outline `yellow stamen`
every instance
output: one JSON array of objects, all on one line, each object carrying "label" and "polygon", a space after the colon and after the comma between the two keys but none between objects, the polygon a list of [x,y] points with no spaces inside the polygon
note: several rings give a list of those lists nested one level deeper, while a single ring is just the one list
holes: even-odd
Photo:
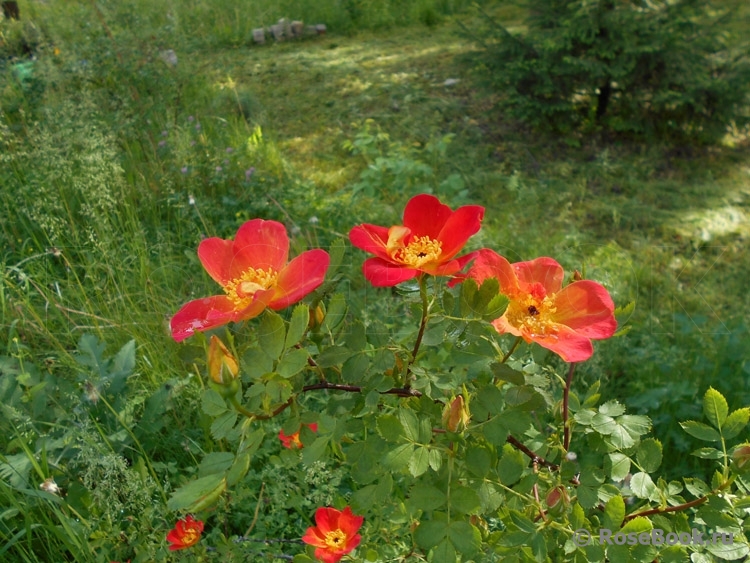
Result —
[{"label": "yellow stamen", "polygon": [[431,238],[427,236],[416,237],[405,247],[396,249],[391,255],[393,259],[407,266],[414,268],[420,268],[429,263],[438,260],[442,251],[442,242]]},{"label": "yellow stamen", "polygon": [[505,313],[506,319],[509,324],[517,329],[526,337],[537,336],[548,336],[557,334],[556,324],[552,317],[556,311],[554,304],[554,295],[540,299],[531,295],[527,295],[516,300],[511,301]]},{"label": "yellow stamen", "polygon": [[332,549],[341,549],[345,545],[346,541],[346,535],[341,529],[337,529],[326,533],[324,539],[326,546]]},{"label": "yellow stamen", "polygon": [[253,295],[258,291],[267,289],[275,284],[278,274],[272,267],[267,270],[249,268],[240,277],[230,281],[224,286],[224,290],[229,298],[234,304],[236,309],[241,309],[247,307],[252,301]]},{"label": "yellow stamen", "polygon": [[185,545],[191,545],[197,542],[199,538],[199,534],[193,529],[187,529],[184,533],[182,539],[182,543]]}]

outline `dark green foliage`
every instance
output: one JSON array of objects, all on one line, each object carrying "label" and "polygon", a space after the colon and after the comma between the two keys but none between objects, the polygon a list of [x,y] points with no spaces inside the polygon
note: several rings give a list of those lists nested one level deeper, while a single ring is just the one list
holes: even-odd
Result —
[{"label": "dark green foliage", "polygon": [[706,143],[718,141],[732,125],[742,128],[750,122],[747,92],[750,81],[750,63],[747,46],[731,35],[728,23],[737,14],[727,2],[718,7],[710,3],[694,0],[642,2],[635,0],[527,0],[527,33],[513,34],[485,13],[481,15],[486,25],[476,33],[484,46],[483,61],[491,72],[493,84],[506,93],[505,101],[515,117],[537,128],[559,132],[592,131],[598,128],[649,139],[690,140]]}]

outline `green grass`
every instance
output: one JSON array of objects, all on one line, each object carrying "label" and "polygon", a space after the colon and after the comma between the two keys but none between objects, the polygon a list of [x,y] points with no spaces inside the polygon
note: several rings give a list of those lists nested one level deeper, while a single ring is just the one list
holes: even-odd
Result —
[{"label": "green grass", "polygon": [[[581,387],[601,378],[605,394],[652,415],[677,475],[697,466],[676,421],[690,417],[710,384],[728,396],[731,409],[749,404],[747,339],[750,214],[750,151],[745,140],[709,149],[603,145],[593,138],[573,149],[562,140],[536,137],[495,110],[496,93],[484,91],[463,58],[477,47],[460,36],[453,3],[413,2],[409,13],[370,13],[378,2],[350,2],[366,11],[348,19],[317,2],[291,4],[235,3],[237,12],[176,1],[160,11],[147,2],[87,3],[20,3],[42,34],[32,79],[18,80],[8,59],[0,62],[4,82],[0,94],[0,325],[4,374],[30,373],[18,390],[0,387],[9,402],[0,459],[21,481],[0,484],[7,512],[0,517],[0,534],[16,561],[127,558],[133,545],[146,557],[167,557],[159,530],[169,524],[165,508],[142,508],[163,498],[158,482],[174,478],[212,446],[202,415],[185,416],[198,397],[201,346],[175,346],[168,333],[168,318],[188,299],[217,292],[201,268],[194,251],[203,236],[229,237],[249,217],[283,220],[296,236],[294,249],[330,244],[357,223],[394,224],[407,197],[429,188],[454,206],[470,202],[487,207],[484,229],[472,241],[473,248],[491,246],[515,261],[546,255],[607,285],[618,305],[635,302],[627,335],[598,345],[594,360],[580,369]],[[85,399],[92,372],[81,360],[81,336],[92,334],[107,346],[102,357],[110,358],[134,339],[134,363],[121,416]],[[328,22],[330,33],[309,40],[257,46],[248,41],[250,30],[283,17]],[[87,474],[110,487],[146,491],[123,504],[130,520],[119,521],[88,480],[74,473],[102,456],[101,475]],[[54,472],[83,517],[66,513],[37,489],[44,477]],[[51,458],[45,467],[19,467],[30,454]],[[158,57],[163,49],[175,49],[179,63],[172,68]],[[249,495],[247,513],[233,516],[248,527],[257,498]],[[287,466],[302,491],[310,479]],[[358,272],[361,255],[349,252],[349,267]],[[99,425],[85,426],[90,410],[96,409]],[[124,459],[139,471],[136,477],[118,465]],[[128,535],[130,544],[111,540],[121,532]]]}]

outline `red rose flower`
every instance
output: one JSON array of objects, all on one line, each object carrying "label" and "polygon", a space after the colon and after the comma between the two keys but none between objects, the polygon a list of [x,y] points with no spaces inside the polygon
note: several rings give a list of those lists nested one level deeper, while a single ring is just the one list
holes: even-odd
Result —
[{"label": "red rose flower", "polygon": [[[298,449],[304,447],[300,439],[300,430],[290,435],[286,435],[282,429],[279,433],[279,437],[284,447],[291,449],[292,448],[296,448]],[[317,432],[317,423],[306,424],[313,432]]]},{"label": "red rose flower", "polygon": [[394,226],[390,228],[367,224],[356,226],[349,233],[350,242],[356,247],[376,255],[363,263],[364,277],[376,287],[393,286],[413,278],[422,273],[438,276],[448,276],[457,273],[474,257],[474,252],[454,259],[470,237],[480,229],[485,209],[480,206],[465,206],[453,211],[432,195],[424,194],[411,198],[405,208],[402,226]]},{"label": "red rose flower", "polygon": [[564,270],[553,258],[543,257],[530,261],[511,264],[503,257],[488,249],[482,249],[478,254],[467,275],[479,284],[489,278],[498,278],[501,293],[511,300],[504,314],[491,323],[500,334],[509,333],[523,338],[527,342],[534,342],[558,354],[567,362],[579,362],[589,359],[593,353],[592,339],[606,339],[613,335],[618,325],[614,316],[614,304],[607,290],[595,281],[580,280],[563,287]]},{"label": "red rose flower", "polygon": [[225,294],[191,301],[184,305],[172,318],[170,324],[173,338],[179,342],[189,337],[196,331],[203,331],[231,322],[237,322],[257,317],[267,306],[277,311],[297,302],[322,284],[330,261],[328,253],[320,249],[311,250],[301,254],[288,263],[289,240],[284,226],[279,222],[254,219],[243,224],[239,229],[234,240],[226,240],[214,237],[203,240],[198,247],[198,256],[210,276],[222,286]]},{"label": "red rose flower", "polygon": [[184,519],[180,519],[175,526],[167,535],[166,539],[170,543],[169,550],[173,551],[187,548],[196,544],[199,540],[204,528],[203,522],[194,520],[192,516],[188,515]]},{"label": "red rose flower", "polygon": [[301,541],[316,547],[314,556],[324,563],[337,563],[342,557],[355,549],[361,541],[361,536],[357,533],[363,523],[364,517],[352,515],[351,509],[347,506],[343,511],[328,507],[318,508],[315,515],[316,526],[308,528]]}]

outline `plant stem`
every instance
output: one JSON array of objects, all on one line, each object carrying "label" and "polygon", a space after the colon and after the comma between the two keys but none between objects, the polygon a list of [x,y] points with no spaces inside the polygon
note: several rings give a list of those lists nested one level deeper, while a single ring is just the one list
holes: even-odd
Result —
[{"label": "plant stem", "polygon": [[520,343],[522,339],[522,337],[518,336],[512,346],[504,356],[500,363],[505,363],[509,359]]},{"label": "plant stem", "polygon": [[510,434],[506,439],[506,442],[510,444],[517,449],[529,457],[533,463],[546,467],[553,471],[558,471],[559,466],[548,461],[531,450]]},{"label": "plant stem", "polygon": [[426,325],[428,320],[429,306],[426,283],[426,277],[423,273],[418,279],[422,304],[422,315],[419,329],[413,350],[407,368],[405,376],[405,388],[410,388],[410,377],[412,365],[416,359],[423,337]]},{"label": "plant stem", "polygon": [[566,452],[568,451],[570,442],[570,428],[568,423],[569,409],[569,394],[573,376],[574,375],[576,363],[571,363],[563,392],[563,397],[562,414],[564,434],[563,447]]},{"label": "plant stem", "polygon": [[675,512],[685,510],[702,504],[708,500],[710,496],[716,494],[730,485],[733,481],[733,479],[729,479],[722,484],[705,495],[697,499],[679,505],[655,508],[633,513],[625,517],[622,524],[624,524],[633,519],[638,517],[664,513]]}]

